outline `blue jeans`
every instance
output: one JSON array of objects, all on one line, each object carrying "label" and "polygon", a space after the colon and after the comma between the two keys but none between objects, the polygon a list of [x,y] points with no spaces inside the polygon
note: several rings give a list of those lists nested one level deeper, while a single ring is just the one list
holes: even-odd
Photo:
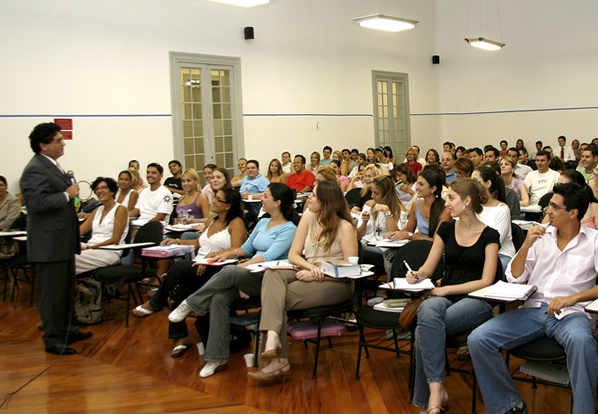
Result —
[{"label": "blue jeans", "polygon": [[205,361],[228,361],[230,354],[230,312],[232,303],[240,298],[239,290],[253,297],[260,297],[263,273],[251,273],[245,268],[234,265],[228,265],[215,275],[201,288],[185,300],[198,315],[205,315],[210,312],[210,326],[206,348]]},{"label": "blue jeans", "polygon": [[598,367],[597,344],[593,337],[593,329],[590,321],[584,313],[571,314],[560,320],[546,314],[548,305],[544,304],[539,308],[528,308],[516,309],[502,314],[476,329],[469,337],[468,343],[477,378],[488,414],[503,414],[521,402],[521,398],[515,387],[501,352],[503,350],[509,350],[543,336],[556,339],[564,348],[567,355],[567,365],[572,385],[574,414],[594,413],[594,402],[598,376]]},{"label": "blue jeans", "polygon": [[418,310],[417,326],[415,330],[416,352],[416,366],[413,404],[419,407],[427,407],[430,395],[429,383],[444,382],[446,337],[462,332],[472,330],[492,317],[492,306],[485,301],[468,298],[464,298],[453,304],[450,300],[444,297],[430,297],[422,302]]}]

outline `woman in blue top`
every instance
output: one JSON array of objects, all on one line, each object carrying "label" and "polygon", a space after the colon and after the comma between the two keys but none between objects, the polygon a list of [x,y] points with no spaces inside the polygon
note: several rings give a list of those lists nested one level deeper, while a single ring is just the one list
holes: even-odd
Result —
[{"label": "woman in blue top", "polygon": [[245,267],[250,264],[286,259],[294,237],[299,218],[293,206],[294,200],[292,190],[285,184],[271,182],[262,199],[263,209],[272,217],[260,220],[252,234],[240,249],[231,248],[207,256],[219,260],[254,256],[249,260],[236,266],[226,266],[195,293],[182,302],[169,316],[171,322],[183,321],[187,315],[193,311],[200,315],[207,315],[210,311],[210,332],[208,338],[205,357],[206,363],[199,375],[204,378],[213,375],[217,367],[226,363],[230,354],[230,329],[229,320],[231,304],[240,298],[246,298],[250,296],[260,296],[263,273],[252,273]]}]

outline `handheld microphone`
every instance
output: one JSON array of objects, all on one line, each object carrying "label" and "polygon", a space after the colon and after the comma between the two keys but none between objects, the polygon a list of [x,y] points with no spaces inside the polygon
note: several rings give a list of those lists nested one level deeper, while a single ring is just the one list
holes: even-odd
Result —
[{"label": "handheld microphone", "polygon": [[67,174],[71,181],[71,184],[76,184],[77,182],[75,178],[74,173],[72,170],[68,170],[66,174]]}]

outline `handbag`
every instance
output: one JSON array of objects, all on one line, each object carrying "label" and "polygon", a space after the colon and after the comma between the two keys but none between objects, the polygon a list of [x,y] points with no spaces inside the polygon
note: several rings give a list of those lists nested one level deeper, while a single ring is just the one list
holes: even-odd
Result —
[{"label": "handbag", "polygon": [[403,310],[400,315],[399,320],[399,324],[403,327],[405,331],[409,330],[414,325],[417,320],[417,313],[418,309],[421,304],[427,297],[427,295],[423,295],[417,299],[412,300],[406,304]]}]

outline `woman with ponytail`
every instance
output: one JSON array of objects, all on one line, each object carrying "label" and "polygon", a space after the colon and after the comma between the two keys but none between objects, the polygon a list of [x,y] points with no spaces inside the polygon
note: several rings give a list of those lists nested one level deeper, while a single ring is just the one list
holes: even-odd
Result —
[{"label": "woman with ponytail", "polygon": [[271,183],[266,190],[262,199],[263,210],[271,216],[259,221],[251,235],[240,248],[231,248],[214,253],[208,257],[218,261],[235,258],[254,257],[238,265],[226,266],[197,291],[181,303],[169,316],[170,322],[183,322],[187,315],[193,311],[202,316],[209,314],[210,331],[207,341],[205,358],[206,363],[200,373],[201,378],[213,375],[217,367],[226,363],[230,355],[230,330],[229,317],[232,303],[241,298],[260,297],[263,273],[252,273],[245,267],[250,264],[286,259],[294,237],[299,219],[294,207],[293,191],[285,184],[279,183]]},{"label": "woman with ponytail", "polygon": [[489,196],[486,202],[483,203],[483,209],[481,213],[477,214],[478,219],[488,226],[498,231],[500,238],[500,249],[498,254],[504,271],[516,252],[512,239],[511,224],[511,215],[509,207],[506,203],[505,186],[502,177],[496,174],[495,170],[486,166],[478,167],[471,176],[474,180],[483,184],[489,192]]},{"label": "woman with ponytail", "polygon": [[[435,171],[428,170],[421,173],[418,178],[416,186],[417,202],[412,205],[409,215],[409,220],[405,230],[399,231],[394,231],[384,234],[384,238],[389,238],[393,240],[402,240],[406,239],[415,240],[426,240],[433,241],[434,235],[441,223],[450,220],[450,216],[449,211],[445,209],[445,203],[441,196],[444,183],[439,175]],[[415,232],[416,228],[420,231]]]},{"label": "woman with ponytail", "polygon": [[481,183],[468,178],[457,178],[449,184],[445,206],[451,217],[460,219],[442,223],[435,234],[432,248],[424,265],[416,271],[407,273],[407,281],[412,284],[431,277],[444,254],[446,269],[439,286],[430,291],[431,296],[419,305],[415,334],[416,367],[413,404],[420,408],[420,414],[426,413],[435,414],[445,412],[449,396],[443,385],[444,377],[446,337],[473,329],[492,318],[492,306],[484,301],[467,297],[468,293],[489,286],[494,282],[497,270],[499,242],[499,233],[486,225],[475,216],[482,212],[482,206],[488,199],[488,191]]}]

